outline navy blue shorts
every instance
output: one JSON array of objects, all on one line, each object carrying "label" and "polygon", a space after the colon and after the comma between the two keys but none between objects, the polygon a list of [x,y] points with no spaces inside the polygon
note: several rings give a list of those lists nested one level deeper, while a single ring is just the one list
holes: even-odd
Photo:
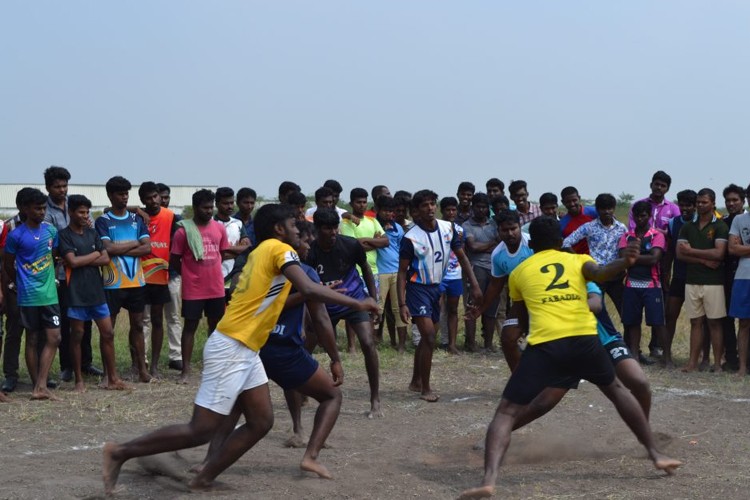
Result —
[{"label": "navy blue shorts", "polygon": [[513,403],[526,406],[547,387],[571,389],[576,388],[581,378],[597,385],[606,386],[612,383],[615,378],[613,363],[596,335],[569,337],[527,346],[516,369],[512,374],[503,393],[503,397]]},{"label": "navy blue shorts", "polygon": [[406,304],[412,317],[430,317],[435,324],[440,320],[440,285],[424,285],[408,282],[406,285]]},{"label": "navy blue shorts", "polygon": [[267,344],[261,349],[260,354],[267,376],[285,390],[295,389],[303,385],[311,378],[318,368],[319,364],[303,347],[296,345],[281,345]]},{"label": "navy blue shorts", "polygon": [[740,279],[735,279],[733,283],[730,307],[729,310],[729,316],[733,318],[747,319],[750,318],[750,280]]},{"label": "navy blue shorts", "polygon": [[442,281],[440,285],[440,293],[445,294],[449,297],[461,297],[463,294],[463,284],[462,279],[458,278],[460,279],[446,280]]},{"label": "navy blue shorts", "polygon": [[640,325],[642,321],[642,313],[645,308],[646,325],[655,326],[665,325],[665,318],[662,288],[636,288],[626,287],[623,291],[622,314],[622,323],[626,326],[631,326]]},{"label": "navy blue shorts", "polygon": [[614,367],[615,367],[618,363],[627,359],[634,359],[631,354],[629,349],[625,343],[621,340],[617,340],[607,344],[604,346],[609,355],[609,356]]}]

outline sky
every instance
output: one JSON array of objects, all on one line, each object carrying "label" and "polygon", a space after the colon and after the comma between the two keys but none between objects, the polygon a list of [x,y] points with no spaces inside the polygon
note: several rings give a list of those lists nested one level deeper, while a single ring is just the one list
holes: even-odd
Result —
[{"label": "sky", "polygon": [[295,180],[309,195],[329,177],[342,182],[345,201],[351,188],[386,184],[392,191],[431,188],[441,196],[454,195],[460,181],[473,181],[481,191],[489,177],[527,180],[531,200],[574,184],[585,199],[602,192],[648,195],[651,175],[660,168],[673,176],[672,197],[681,189],[711,187],[719,193],[730,181],[745,186],[750,182],[750,66],[746,62],[750,40],[750,2],[730,0],[719,2],[685,0],[571,1],[307,1],[24,1],[0,2],[0,183],[41,182],[43,169],[52,164],[68,167],[76,183],[104,183],[112,175],[123,175],[136,184],[148,179],[169,184],[205,184],[254,187],[260,196],[275,197],[280,181]]}]

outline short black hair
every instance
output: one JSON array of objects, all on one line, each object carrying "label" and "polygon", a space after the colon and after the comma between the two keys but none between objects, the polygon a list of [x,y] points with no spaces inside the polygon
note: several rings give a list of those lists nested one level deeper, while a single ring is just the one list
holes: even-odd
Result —
[{"label": "short black hair", "polygon": [[279,198],[286,196],[289,192],[294,191],[301,191],[301,187],[297,184],[291,181],[284,181],[280,183],[278,190],[278,194]]},{"label": "short black hair", "polygon": [[294,218],[294,214],[292,208],[287,205],[269,203],[262,206],[256,213],[254,219],[254,228],[256,237],[258,243],[274,237],[274,229],[277,224],[282,223],[288,219]]},{"label": "short black hair", "polygon": [[71,177],[70,172],[66,168],[58,166],[51,166],[44,171],[45,187],[50,187],[55,181],[60,180],[69,181]]},{"label": "short black hair", "polygon": [[158,193],[160,192],[159,188],[157,184],[151,181],[144,181],[140,186],[138,190],[139,198],[143,198],[145,195],[150,194],[155,192]]},{"label": "short black hair", "polygon": [[195,209],[205,203],[213,203],[215,200],[215,196],[213,191],[206,189],[201,189],[192,194],[192,205]]},{"label": "short black hair", "polygon": [[388,190],[387,186],[383,185],[375,185],[371,190],[371,196],[373,200],[375,200],[380,196],[382,191],[384,190]]},{"label": "short black hair", "polygon": [[396,207],[396,203],[395,199],[389,196],[385,195],[381,195],[376,199],[375,204],[376,209],[379,210],[383,209],[388,210],[392,210]]},{"label": "short black hair", "polygon": [[230,187],[219,187],[216,191],[215,195],[216,201],[231,197],[234,197],[234,190]]},{"label": "short black hair", "polygon": [[746,192],[744,188],[743,188],[733,183],[724,188],[723,193],[723,197],[726,198],[729,193],[737,193],[741,200],[745,200],[746,196]]},{"label": "short black hair", "polygon": [[340,194],[343,190],[342,186],[338,181],[333,179],[329,179],[329,180],[324,181],[323,186],[330,188],[333,191],[334,195],[340,195]]},{"label": "short black hair", "polygon": [[686,203],[694,206],[697,202],[697,194],[694,190],[690,189],[686,189],[681,191],[677,193],[677,199],[678,203]]},{"label": "short black hair", "polygon": [[303,193],[299,192],[293,192],[288,195],[286,203],[291,206],[296,207],[307,204],[307,197]]},{"label": "short black hair", "polygon": [[157,186],[158,190],[160,193],[165,191],[169,194],[171,194],[171,188],[167,185],[163,183],[157,183]]},{"label": "short black hair", "polygon": [[595,207],[597,211],[611,208],[615,208],[617,203],[616,198],[612,194],[608,193],[602,193],[596,196],[595,203]]},{"label": "short black hair", "polygon": [[658,181],[656,180],[661,181],[667,184],[668,187],[671,187],[671,184],[672,180],[670,175],[669,175],[665,172],[661,170],[659,170],[653,174],[651,182]]},{"label": "short black hair", "polygon": [[442,211],[449,207],[457,207],[458,205],[458,200],[454,197],[445,197],[440,200],[440,207],[441,211]]},{"label": "short black hair", "polygon": [[368,194],[365,188],[353,188],[350,192],[350,201],[356,200],[354,199],[368,198]]},{"label": "short black hair", "polygon": [[556,218],[548,216],[541,216],[532,220],[529,226],[529,233],[531,242],[532,242],[534,251],[538,253],[544,250],[559,248],[562,242],[560,224]]},{"label": "short black hair", "polygon": [[335,209],[329,208],[322,208],[316,210],[313,215],[313,223],[316,229],[323,227],[335,227],[339,226],[340,218],[338,214]]},{"label": "short black hair", "polygon": [[458,186],[456,195],[463,191],[469,191],[473,194],[476,190],[475,186],[473,183],[466,181],[462,181]]},{"label": "short black hair", "polygon": [[34,188],[28,187],[24,187],[17,192],[15,200],[16,206],[20,210],[26,203],[26,199],[30,192],[34,190]]},{"label": "short black hair", "polygon": [[518,190],[523,189],[527,189],[527,185],[526,181],[522,180],[515,180],[510,183],[510,184],[508,188],[508,192],[512,197]]},{"label": "short black hair", "polygon": [[401,207],[409,207],[411,200],[411,196],[409,196],[409,197],[396,195],[393,199],[394,201],[394,208]]},{"label": "short black hair", "polygon": [[573,194],[579,196],[579,193],[576,187],[571,186],[567,186],[561,190],[560,199],[564,200],[566,196],[573,195]]},{"label": "short black hair", "polygon": [[715,191],[709,188],[702,188],[702,189],[698,191],[697,196],[699,197],[704,196],[708,196],[711,200],[711,201],[715,203],[716,196],[715,196]]},{"label": "short black hair", "polygon": [[121,176],[114,176],[108,180],[105,186],[106,192],[108,194],[130,191],[133,185],[125,178]]},{"label": "short black hair", "polygon": [[237,201],[240,201],[249,198],[257,199],[257,196],[256,191],[251,188],[247,187],[243,187],[238,190],[237,195]]},{"label": "short black hair", "polygon": [[472,205],[477,204],[484,204],[488,206],[489,206],[489,198],[487,194],[482,192],[476,192],[472,197]]},{"label": "short black hair", "polygon": [[437,193],[428,189],[424,189],[416,192],[411,200],[411,208],[418,209],[421,204],[426,201],[437,201],[438,197]]},{"label": "short black hair", "polygon": [[27,190],[20,201],[20,207],[36,206],[46,204],[47,200],[47,196],[39,190],[34,188],[30,188],[28,192]]},{"label": "short black hair", "polygon": [[506,195],[499,195],[501,196],[493,197],[490,201],[494,211],[499,205],[503,204],[507,207],[511,206],[510,205],[510,202]]},{"label": "short black hair", "polygon": [[84,206],[89,209],[91,209],[92,205],[91,201],[83,195],[70,195],[67,200],[68,210],[69,212],[73,212],[79,208],[79,207]]},{"label": "short black hair", "polygon": [[315,191],[314,195],[316,203],[322,199],[329,196],[335,196],[335,194],[331,188],[324,186],[322,186]]},{"label": "short black hair", "polygon": [[396,198],[399,197],[404,198],[410,201],[412,197],[412,193],[404,190],[399,190],[393,195],[395,199]]},{"label": "short black hair", "polygon": [[299,236],[302,237],[306,235],[311,236],[309,237],[314,237],[312,224],[306,220],[298,220],[294,223],[299,232]]},{"label": "short black hair", "polygon": [[488,192],[490,187],[498,187],[502,191],[505,187],[504,182],[497,178],[490,178],[490,179],[486,181],[486,188]]},{"label": "short black hair", "polygon": [[651,209],[650,203],[644,200],[642,200],[635,203],[632,207],[632,214],[634,215],[644,213],[650,213]]},{"label": "short black hair", "polygon": [[503,223],[510,222],[515,223],[520,225],[520,217],[517,211],[509,210],[510,209],[505,209],[495,214],[495,220],[498,227]]},{"label": "short black hair", "polygon": [[550,192],[546,192],[541,195],[539,201],[539,205],[541,206],[555,204],[553,205],[558,205],[558,198],[555,194]]}]

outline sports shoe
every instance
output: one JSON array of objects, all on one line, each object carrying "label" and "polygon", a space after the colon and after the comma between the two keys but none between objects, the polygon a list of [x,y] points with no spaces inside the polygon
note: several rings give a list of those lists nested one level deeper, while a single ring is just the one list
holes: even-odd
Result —
[{"label": "sports shoe", "polygon": [[6,377],[3,382],[0,390],[5,393],[10,393],[14,392],[17,386],[17,377]]}]

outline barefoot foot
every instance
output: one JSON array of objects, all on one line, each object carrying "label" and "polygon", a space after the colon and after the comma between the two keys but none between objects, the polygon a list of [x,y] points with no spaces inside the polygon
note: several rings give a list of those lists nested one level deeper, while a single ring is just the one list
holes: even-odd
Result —
[{"label": "barefoot foot", "polygon": [[655,459],[654,462],[655,467],[659,470],[663,470],[669,475],[673,475],[676,469],[683,465],[681,461],[664,456],[661,455]]},{"label": "barefoot foot", "polygon": [[311,472],[317,474],[320,478],[327,479],[333,479],[333,477],[326,467],[317,461],[311,458],[305,457],[300,464],[300,469],[307,472]]},{"label": "barefoot foot", "polygon": [[124,462],[116,458],[117,444],[109,442],[103,446],[103,478],[105,495],[109,495],[113,494],[117,481],[121,467]]},{"label": "barefoot foot", "polygon": [[82,381],[80,382],[76,382],[74,389],[75,392],[78,393],[84,393],[86,390],[84,383]]},{"label": "barefoot foot", "polygon": [[431,392],[422,393],[419,398],[425,401],[433,403],[438,401],[440,397],[439,395],[430,391]]},{"label": "barefoot foot", "polygon": [[408,388],[409,388],[410,391],[415,392],[421,392],[422,388],[420,383],[415,382],[411,382]]},{"label": "barefoot foot", "polygon": [[481,487],[468,489],[461,493],[458,500],[465,500],[483,498],[487,498],[493,496],[495,492],[495,488],[492,486],[485,486]]},{"label": "barefoot foot", "polygon": [[284,443],[284,447],[291,448],[304,448],[308,445],[301,435],[297,434],[293,434],[292,436],[287,439]]}]

